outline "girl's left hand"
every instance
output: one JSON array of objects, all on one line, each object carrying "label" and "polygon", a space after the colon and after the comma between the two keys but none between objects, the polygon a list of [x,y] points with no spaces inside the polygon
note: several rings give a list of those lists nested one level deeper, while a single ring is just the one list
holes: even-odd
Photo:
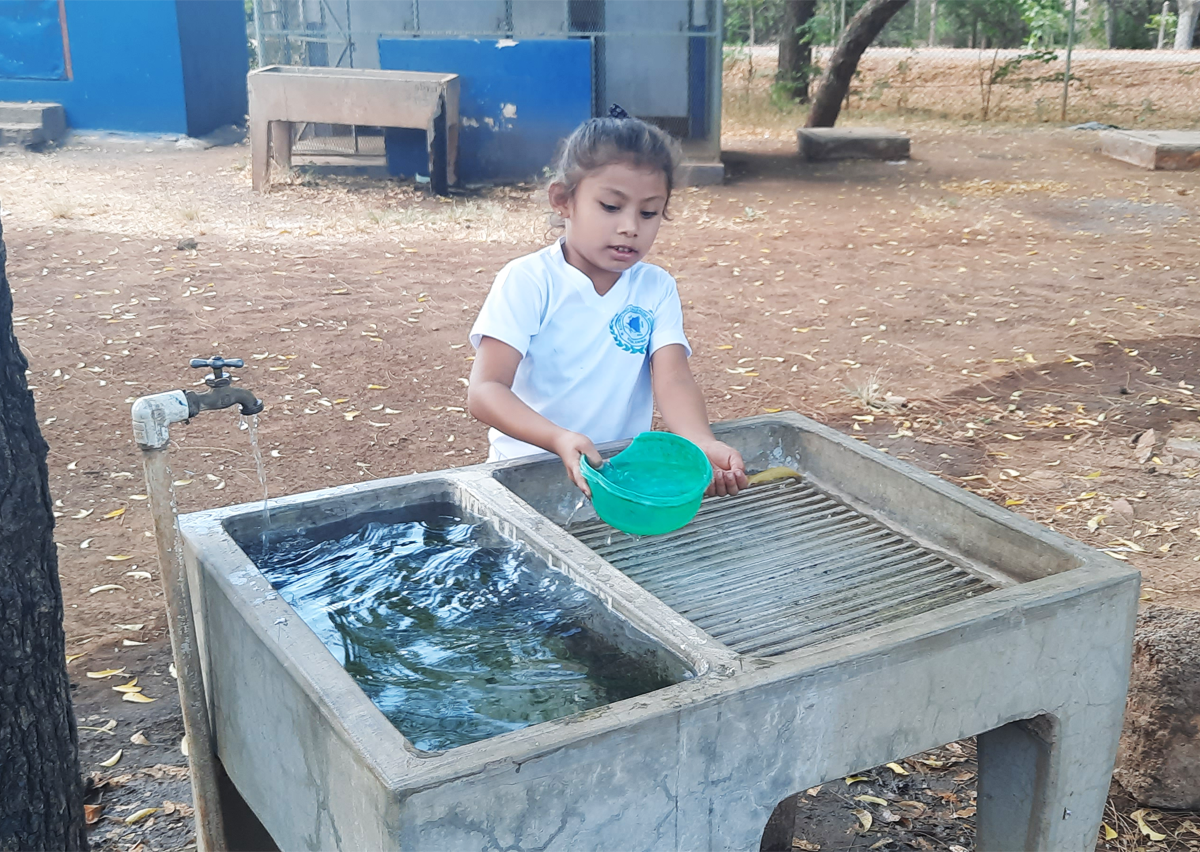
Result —
[{"label": "girl's left hand", "polygon": [[744,461],[737,451],[723,442],[713,441],[700,445],[713,467],[714,474],[712,483],[706,492],[706,496],[734,496],[747,487],[748,483],[744,468]]}]

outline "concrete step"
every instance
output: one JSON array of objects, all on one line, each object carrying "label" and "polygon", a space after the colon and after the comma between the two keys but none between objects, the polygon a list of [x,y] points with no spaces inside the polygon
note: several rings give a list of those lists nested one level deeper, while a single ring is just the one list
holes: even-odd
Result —
[{"label": "concrete step", "polygon": [[909,159],[910,154],[910,140],[904,134],[884,128],[855,127],[851,128],[802,128],[797,131],[799,150],[802,159],[811,160],[864,159],[893,160]]},{"label": "concrete step", "polygon": [[65,112],[62,105],[54,103],[22,102],[0,102],[0,145],[20,145],[29,147],[59,140],[66,132]]},{"label": "concrete step", "polygon": [[1200,131],[1136,131],[1110,130],[1101,132],[1101,151],[1108,156],[1150,170],[1181,170],[1200,169]]}]

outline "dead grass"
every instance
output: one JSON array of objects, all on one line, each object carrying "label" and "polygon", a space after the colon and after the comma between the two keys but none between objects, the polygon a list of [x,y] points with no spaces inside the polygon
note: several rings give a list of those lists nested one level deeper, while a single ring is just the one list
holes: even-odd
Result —
[{"label": "dead grass", "polygon": [[[996,67],[1015,60],[1022,52],[937,48],[880,48],[867,51],[860,63],[843,117],[847,124],[897,115],[907,120],[981,121],[986,110],[990,123],[1059,123],[1065,66],[1062,51],[1058,60],[1047,64],[1023,62],[1001,83],[988,87],[986,82]],[[1117,51],[1081,50],[1074,52],[1068,122],[1098,121],[1131,128],[1188,128],[1200,126],[1200,55],[1167,51]],[[771,95],[777,64],[774,46],[726,52],[723,111],[725,132],[734,137],[769,138],[792,133],[808,114],[805,106],[780,102]],[[818,63],[827,57],[827,51],[818,51]]]},{"label": "dead grass", "polygon": [[110,167],[103,169],[77,167],[70,148],[51,157],[23,154],[0,157],[0,195],[4,196],[6,210],[32,225],[47,225],[69,218],[81,229],[133,237],[155,234],[168,241],[205,232],[238,242],[315,241],[317,248],[376,239],[383,233],[402,245],[425,237],[470,243],[537,244],[546,234],[548,208],[541,193],[531,186],[496,188],[450,199],[435,198],[418,189],[391,182],[365,178],[318,176],[298,172],[275,179],[268,193],[258,194],[251,191],[249,174],[242,163],[228,164],[227,152],[198,152],[199,167],[164,184],[140,162],[130,161],[114,150]]}]

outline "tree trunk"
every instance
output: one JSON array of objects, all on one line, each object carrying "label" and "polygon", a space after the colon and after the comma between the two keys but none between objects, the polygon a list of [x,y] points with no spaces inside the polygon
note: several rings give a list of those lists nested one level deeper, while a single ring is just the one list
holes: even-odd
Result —
[{"label": "tree trunk", "polygon": [[807,33],[802,33],[801,29],[812,19],[816,12],[817,0],[784,0],[783,19],[779,45],[777,83],[790,98],[805,102],[809,100],[810,70],[812,63],[812,47]]},{"label": "tree trunk", "polygon": [[0,850],[86,850],[77,735],[64,656],[63,609],[53,537],[53,518],[46,462],[47,446],[39,430],[32,397],[24,375],[28,364],[15,339],[12,323],[12,297],[4,271],[6,252],[0,227]]},{"label": "tree trunk", "polygon": [[1105,9],[1105,24],[1106,44],[1109,49],[1114,49],[1115,45],[1116,31],[1116,14],[1117,16],[1116,4],[1117,0],[1106,0]]},{"label": "tree trunk", "polygon": [[807,123],[807,127],[833,127],[839,114],[842,102],[848,93],[851,81],[861,56],[895,14],[907,5],[910,0],[869,0],[850,22],[834,51],[829,63],[820,80]]},{"label": "tree trunk", "polygon": [[928,45],[931,47],[936,44],[937,36],[937,12],[938,0],[931,0],[930,17],[930,25]]},{"label": "tree trunk", "polygon": [[1200,0],[1178,0],[1179,6],[1179,13],[1174,46],[1175,50],[1187,50],[1192,49],[1198,20],[1200,20]]}]

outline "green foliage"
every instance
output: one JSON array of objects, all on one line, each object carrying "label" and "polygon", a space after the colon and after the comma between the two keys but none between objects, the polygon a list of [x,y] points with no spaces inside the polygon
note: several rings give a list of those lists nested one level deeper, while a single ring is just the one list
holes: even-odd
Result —
[{"label": "green foliage", "polygon": [[1169,12],[1165,15],[1160,13],[1151,15],[1145,26],[1151,33],[1156,45],[1160,29],[1165,25],[1165,42],[1168,46],[1173,44],[1178,24],[1178,17],[1174,12]]},{"label": "green foliage", "polygon": [[947,34],[955,47],[966,47],[1013,48],[1023,46],[1028,40],[1029,30],[1024,18],[1021,0],[959,0],[946,5],[945,26],[938,31]]},{"label": "green foliage", "polygon": [[1061,0],[1019,0],[1022,18],[1029,31],[1027,45],[1045,47],[1057,44],[1065,44],[1067,40],[1068,14]]},{"label": "green foliage", "polygon": [[745,45],[749,43],[751,15],[753,17],[755,45],[778,41],[783,17],[783,0],[724,0],[724,44]]}]

